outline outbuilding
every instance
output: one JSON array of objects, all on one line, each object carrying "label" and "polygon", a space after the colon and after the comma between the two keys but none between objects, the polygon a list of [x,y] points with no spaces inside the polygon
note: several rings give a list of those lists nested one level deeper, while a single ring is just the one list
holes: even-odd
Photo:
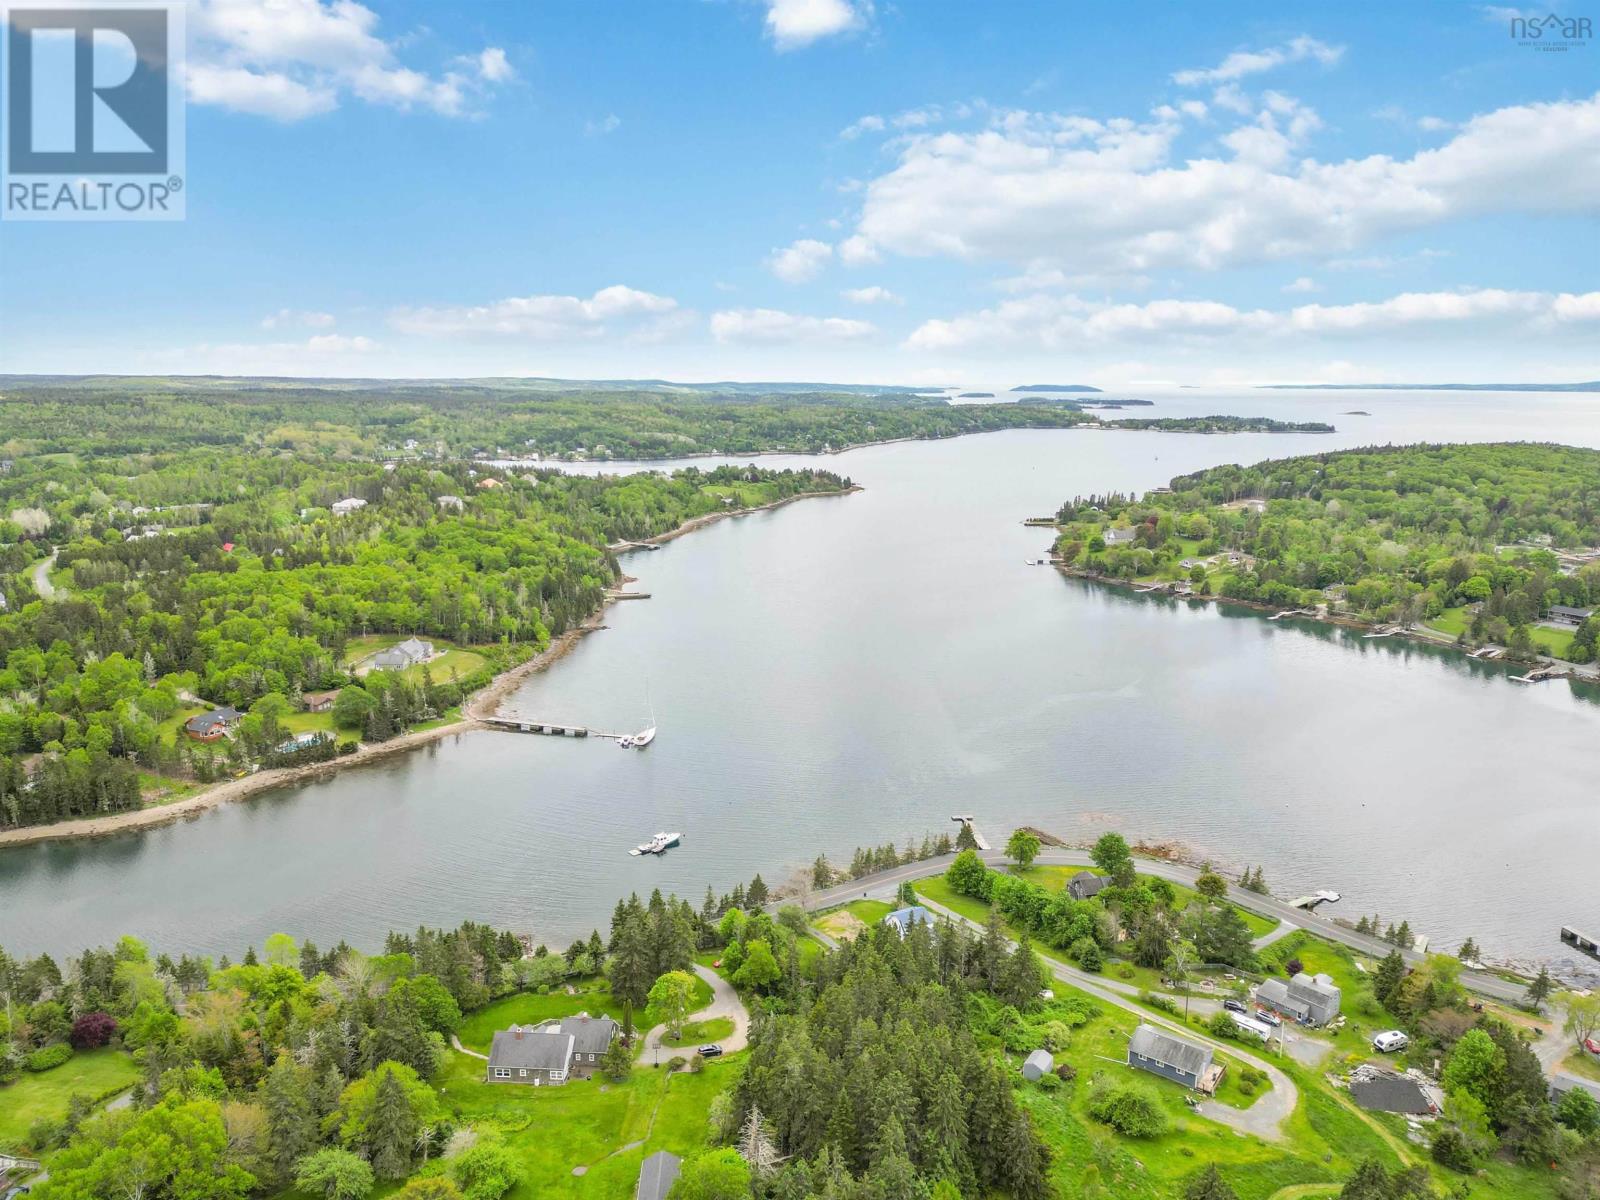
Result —
[{"label": "outbuilding", "polygon": [[1053,1057],[1049,1051],[1041,1048],[1028,1055],[1022,1066],[1022,1073],[1025,1079],[1032,1082],[1053,1071],[1054,1067]]}]

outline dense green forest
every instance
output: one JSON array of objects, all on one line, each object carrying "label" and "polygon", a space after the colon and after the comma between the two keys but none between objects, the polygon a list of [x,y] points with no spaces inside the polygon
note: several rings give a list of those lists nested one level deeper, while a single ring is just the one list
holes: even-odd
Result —
[{"label": "dense green forest", "polygon": [[[850,486],[834,474],[740,468],[590,477],[545,470],[504,470],[470,459],[382,461],[356,454],[324,420],[307,421],[328,443],[262,435],[255,405],[223,398],[119,403],[30,399],[8,402],[0,472],[0,828],[138,807],[137,770],[203,781],[263,764],[293,731],[348,732],[370,742],[441,716],[498,671],[531,655],[593,612],[620,575],[610,544],[664,533],[695,517]],[[433,640],[447,653],[412,672],[360,671],[352,657],[411,634]],[[200,745],[177,732],[182,720],[208,703],[251,710],[232,737]],[[293,724],[303,692],[342,688],[339,705],[317,725]],[[57,426],[48,437],[28,433],[40,421]]]},{"label": "dense green forest", "polygon": [[1540,444],[1379,447],[1211,469],[1171,480],[1170,487],[1143,496],[1081,497],[1061,506],[1056,550],[1065,562],[1088,573],[1127,579],[1176,579],[1205,594],[1291,607],[1326,605],[1333,611],[1380,622],[1427,623],[1467,644],[1498,643],[1523,658],[1540,648],[1579,663],[1595,659],[1600,619],[1551,620],[1552,608],[1592,609],[1600,598],[1600,451]]},{"label": "dense green forest", "polygon": [[659,458],[711,453],[812,452],[901,438],[941,438],[1005,428],[1062,428],[1094,421],[1069,402],[1022,406],[1009,404],[951,405],[941,398],[843,393],[721,394],[609,390],[548,392],[491,384],[369,383],[351,386],[315,385],[302,381],[214,381],[214,388],[154,379],[119,381],[113,386],[93,380],[12,381],[0,387],[0,455],[155,453],[191,446],[262,447],[315,455],[412,457],[531,454],[594,459]]}]

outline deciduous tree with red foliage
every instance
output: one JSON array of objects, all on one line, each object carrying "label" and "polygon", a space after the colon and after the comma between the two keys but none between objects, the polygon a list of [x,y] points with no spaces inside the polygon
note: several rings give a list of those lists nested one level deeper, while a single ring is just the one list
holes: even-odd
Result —
[{"label": "deciduous tree with red foliage", "polygon": [[78,1050],[98,1048],[106,1045],[118,1030],[118,1023],[115,1018],[106,1012],[96,1011],[83,1014],[74,1022],[70,1036],[71,1044]]}]

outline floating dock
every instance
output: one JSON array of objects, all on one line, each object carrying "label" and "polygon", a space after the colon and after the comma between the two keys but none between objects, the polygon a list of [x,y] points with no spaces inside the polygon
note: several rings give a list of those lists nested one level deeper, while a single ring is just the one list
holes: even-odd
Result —
[{"label": "floating dock", "polygon": [[1318,906],[1324,903],[1337,903],[1341,898],[1339,892],[1323,889],[1313,894],[1299,897],[1290,901],[1290,906],[1310,912],[1315,910]]},{"label": "floating dock", "polygon": [[1314,617],[1318,615],[1315,609],[1303,609],[1297,609],[1280,611],[1271,615],[1268,619],[1274,621],[1295,616],[1303,616]]}]

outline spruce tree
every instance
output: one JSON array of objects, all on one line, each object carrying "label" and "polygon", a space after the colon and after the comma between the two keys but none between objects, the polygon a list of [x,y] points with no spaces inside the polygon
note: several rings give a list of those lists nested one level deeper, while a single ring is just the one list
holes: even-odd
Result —
[{"label": "spruce tree", "polygon": [[1188,1185],[1184,1193],[1184,1200],[1238,1200],[1237,1192],[1224,1181],[1214,1162],[1199,1176]]},{"label": "spruce tree", "polygon": [[263,1083],[262,1099],[267,1121],[271,1161],[279,1179],[291,1179],[295,1161],[317,1147],[317,1122],[301,1071],[294,1064],[287,1051],[281,1051]]},{"label": "spruce tree", "polygon": [[367,1128],[367,1147],[374,1172],[381,1179],[402,1179],[409,1173],[418,1130],[418,1121],[403,1087],[392,1070],[386,1070],[375,1091]]}]

